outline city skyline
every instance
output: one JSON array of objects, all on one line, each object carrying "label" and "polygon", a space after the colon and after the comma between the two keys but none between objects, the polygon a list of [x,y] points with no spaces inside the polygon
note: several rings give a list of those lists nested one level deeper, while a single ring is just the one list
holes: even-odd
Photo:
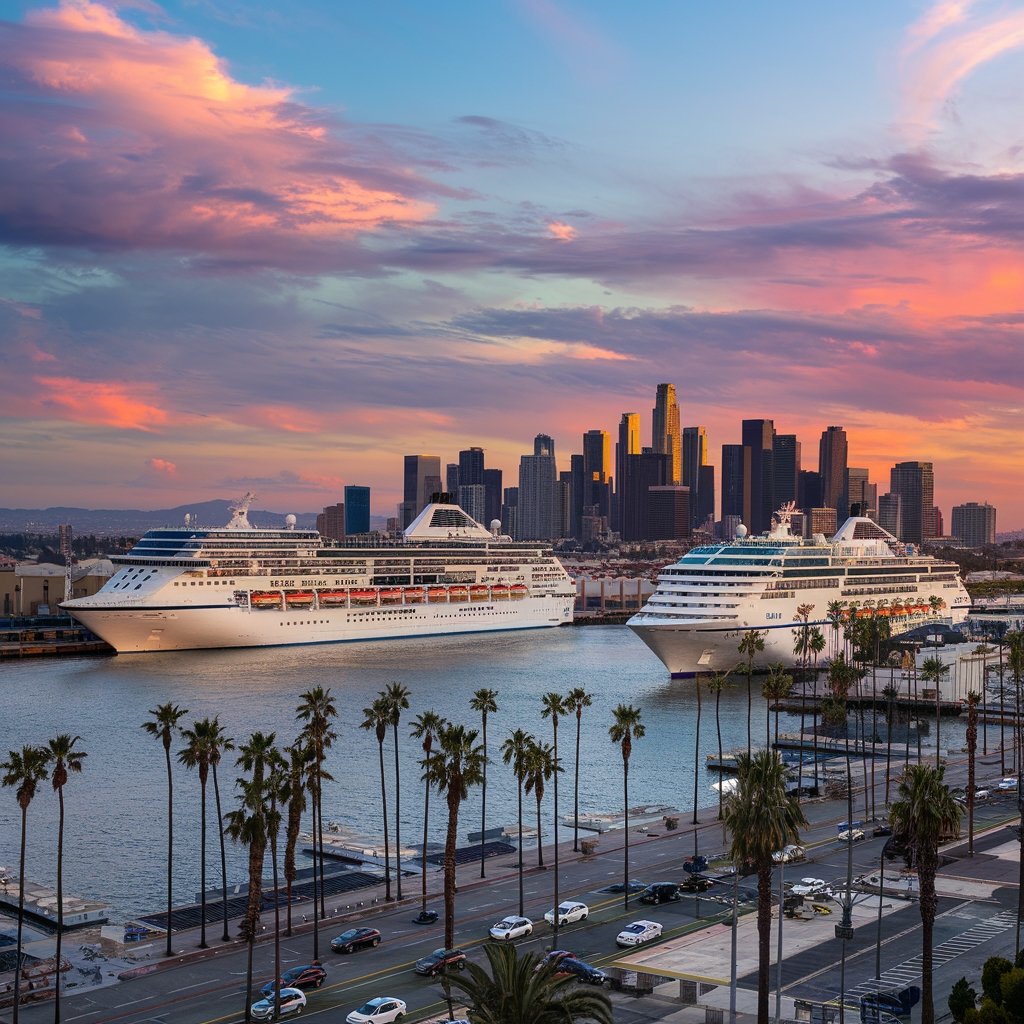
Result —
[{"label": "city skyline", "polygon": [[165,507],[254,489],[268,505],[309,511],[340,501],[344,484],[371,486],[376,514],[401,502],[404,455],[435,452],[445,465],[471,444],[512,484],[537,432],[554,437],[562,470],[589,429],[616,435],[622,413],[638,411],[645,446],[658,383],[674,381],[680,426],[705,425],[710,463],[721,473],[721,445],[741,443],[741,420],[763,418],[802,443],[805,467],[825,427],[841,423],[849,439],[849,462],[881,487],[900,461],[933,463],[938,507],[991,501],[1003,531],[1024,527],[1021,334],[1024,267],[1016,209],[1024,187],[1015,87],[1024,55],[1024,12],[981,0],[879,4],[839,12],[810,4],[689,11],[658,2],[641,11],[545,0],[514,0],[485,9],[400,3],[385,11],[298,0],[286,16],[234,3],[6,2],[0,10],[5,158],[0,174],[0,324],[5,506]]}]

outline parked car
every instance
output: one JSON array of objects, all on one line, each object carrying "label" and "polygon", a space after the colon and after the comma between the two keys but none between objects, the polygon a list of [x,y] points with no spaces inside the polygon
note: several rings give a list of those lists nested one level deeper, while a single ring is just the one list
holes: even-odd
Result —
[{"label": "parked car", "polygon": [[837,841],[842,842],[850,842],[848,841],[859,842],[865,840],[866,836],[863,830],[859,828],[847,830],[839,832],[837,836]]},{"label": "parked car", "polygon": [[655,904],[677,901],[681,898],[680,889],[676,882],[659,882],[650,884],[640,895],[639,900],[644,903]]},{"label": "parked car", "polygon": [[[306,995],[298,988],[282,988],[280,992],[280,1016],[299,1015],[306,1006]],[[268,1020],[274,1015],[274,1000],[273,994],[268,998],[264,998],[251,1005],[250,1014],[253,1019],[260,1020]]]},{"label": "parked car", "polygon": [[678,887],[681,892],[688,893],[699,893],[706,892],[714,886],[715,881],[707,876],[699,874],[692,874],[680,882]]},{"label": "parked car", "polygon": [[1000,780],[996,788],[1003,791],[1017,790],[1017,781],[1016,777],[1007,777]]},{"label": "parked car", "polygon": [[407,1004],[402,1000],[395,997],[377,997],[370,1000],[357,1009],[349,1013],[346,1018],[347,1024],[391,1024],[401,1020],[407,1010]]},{"label": "parked car", "polygon": [[[647,883],[635,879],[631,879],[628,884],[628,888],[631,893],[642,891],[646,887]],[[610,893],[622,893],[625,887],[622,882],[617,882],[606,886],[603,891]]]},{"label": "parked car", "polygon": [[381,933],[377,928],[361,927],[347,930],[331,940],[331,949],[336,952],[349,954],[358,949],[378,946],[381,940]]},{"label": "parked car", "polygon": [[530,919],[513,915],[504,918],[491,927],[489,931],[490,937],[497,940],[507,941],[532,934],[533,924]]},{"label": "parked car", "polygon": [[795,895],[806,896],[812,896],[824,893],[828,887],[826,883],[823,879],[810,877],[805,877],[791,887],[790,892]]},{"label": "parked car", "polygon": [[434,977],[448,970],[463,970],[466,964],[466,954],[460,949],[452,949],[438,948],[415,962],[414,969],[417,974]]},{"label": "parked car", "polygon": [[892,827],[886,824],[879,824],[874,827],[871,834],[875,837],[887,837],[893,835]]},{"label": "parked car", "polygon": [[991,791],[987,789],[977,789],[974,794],[975,801],[983,801],[989,799],[991,796]]},{"label": "parked car", "polygon": [[709,865],[708,857],[701,855],[687,857],[683,864],[684,871],[688,873],[700,873],[706,871]]},{"label": "parked car", "polygon": [[636,946],[660,937],[663,931],[663,926],[659,923],[647,920],[639,920],[628,925],[616,936],[616,943],[620,946]]},{"label": "parked car", "polygon": [[586,984],[601,985],[608,979],[606,973],[600,969],[571,955],[559,961],[556,971],[557,975],[570,976]]},{"label": "parked car", "polygon": [[[586,920],[589,914],[589,907],[584,903],[568,901],[558,905],[558,922],[559,926]],[[554,908],[544,915],[546,921],[550,924],[555,924],[555,912]]]},{"label": "parked car", "polygon": [[794,844],[789,844],[779,851],[775,851],[772,855],[772,859],[774,863],[779,864],[798,862],[806,859],[806,855],[804,847]]},{"label": "parked car", "polygon": [[[314,962],[313,964],[291,968],[283,974],[280,980],[281,987],[307,988],[311,987],[318,988],[323,984],[327,973],[325,968],[318,962]],[[260,990],[262,995],[266,997],[272,996],[275,986],[273,981],[265,984]]]}]

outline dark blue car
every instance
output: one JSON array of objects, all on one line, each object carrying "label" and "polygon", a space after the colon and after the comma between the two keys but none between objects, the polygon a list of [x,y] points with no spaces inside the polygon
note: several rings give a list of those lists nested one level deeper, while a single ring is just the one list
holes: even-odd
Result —
[{"label": "dark blue car", "polygon": [[[317,962],[313,964],[291,968],[282,975],[281,982],[281,988],[319,988],[323,983],[326,977],[326,969]],[[273,995],[274,987],[274,981],[265,984],[260,990],[262,995],[269,998]]]}]

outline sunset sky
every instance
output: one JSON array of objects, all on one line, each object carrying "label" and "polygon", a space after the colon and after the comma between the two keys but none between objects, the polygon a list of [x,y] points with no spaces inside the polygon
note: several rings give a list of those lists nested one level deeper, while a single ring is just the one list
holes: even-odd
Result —
[{"label": "sunset sky", "polygon": [[354,0],[201,0],[28,3],[0,0],[0,506],[157,507],[257,491],[257,507],[309,512],[340,499],[344,483],[371,485],[374,513],[395,514],[404,453],[430,453],[452,462],[461,448],[479,444],[510,483],[536,432],[553,435],[561,469],[592,427],[614,431],[622,411],[640,411],[647,445],[656,383],[676,383],[683,425],[706,424],[716,465],[722,443],[738,443],[742,417],[766,417],[802,438],[805,468],[816,468],[818,436],[829,423],[847,428],[851,464],[868,466],[884,491],[893,461],[931,459],[948,530],[951,505],[968,499],[995,503],[1000,531],[1024,527],[1024,4],[978,0],[712,4],[560,0],[359,3]]}]

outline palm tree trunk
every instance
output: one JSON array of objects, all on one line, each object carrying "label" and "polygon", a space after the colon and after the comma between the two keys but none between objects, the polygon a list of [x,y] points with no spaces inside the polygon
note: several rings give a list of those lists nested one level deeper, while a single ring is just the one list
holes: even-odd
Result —
[{"label": "palm tree trunk", "polygon": [[320,919],[326,919],[326,907],[324,877],[325,873],[325,864],[323,834],[322,793],[322,780],[318,772],[316,783],[317,793],[316,809],[317,819],[318,861],[320,906]]},{"label": "palm tree trunk", "polygon": [[446,835],[444,862],[445,945],[446,950],[454,947],[454,928],[456,877],[456,862],[455,857],[459,799],[456,785],[452,784],[448,788],[447,802],[448,808],[448,823]]},{"label": "palm tree trunk", "polygon": [[771,911],[772,901],[772,869],[770,859],[767,864],[758,864],[758,903],[757,918],[758,940],[758,985],[757,1018],[758,1024],[768,1024],[769,1014]]},{"label": "palm tree trunk", "polygon": [[538,857],[538,867],[544,868],[542,833],[541,810],[541,798],[539,790],[534,790],[537,794],[536,804]]},{"label": "palm tree trunk", "polygon": [[227,883],[226,868],[226,853],[217,770],[216,763],[213,767],[214,788],[220,846],[222,877],[223,941],[227,943],[230,939],[228,925]]},{"label": "palm tree trunk", "polygon": [[379,741],[380,770],[382,805],[383,834],[384,842],[385,900],[389,902],[392,898],[391,891],[389,838],[387,816],[387,803],[384,764],[383,741]]},{"label": "palm tree trunk", "polygon": [[748,663],[747,678],[747,753],[750,754],[752,745],[751,729],[752,707],[752,674],[751,667]]},{"label": "palm tree trunk", "polygon": [[[718,755],[719,765],[721,765],[723,755],[722,744],[722,739],[720,719],[720,699],[722,687],[720,679],[716,685],[716,698],[715,711]],[[718,792],[718,820],[723,820],[723,808],[724,802],[723,791],[719,783]]]},{"label": "palm tree trunk", "polygon": [[313,952],[314,958],[319,958],[319,927],[318,868],[318,815],[317,815],[319,787],[315,779],[311,789],[311,824],[313,861],[312,865],[313,897]]},{"label": "palm tree trunk", "polygon": [[818,733],[817,729],[819,705],[818,704],[818,675],[817,668],[815,668],[813,683],[812,716],[812,754],[814,766],[814,778],[815,796],[819,796],[818,740]]},{"label": "palm tree trunk", "polygon": [[699,775],[700,730],[702,705],[700,689],[700,677],[698,672],[695,676],[695,682],[697,701],[697,712],[695,738],[694,779],[692,824],[698,824],[698,797]]},{"label": "palm tree trunk", "polygon": [[253,999],[253,960],[255,940],[259,922],[262,903],[262,891],[261,887],[264,847],[258,843],[252,843],[250,847],[249,864],[249,888],[246,913],[247,949],[246,991],[245,1021],[251,1020],[251,1007]]},{"label": "palm tree trunk", "polygon": [[396,853],[395,857],[396,865],[396,900],[402,900],[401,855],[400,824],[400,779],[398,737],[397,723],[393,728],[394,736],[394,750],[396,789],[395,800],[395,821]]},{"label": "palm tree trunk", "polygon": [[968,768],[966,802],[967,806],[968,830],[968,856],[974,857],[974,825],[975,761],[977,742],[977,708],[973,700],[969,700],[966,736],[968,755]]},{"label": "palm tree trunk", "polygon": [[482,739],[484,756],[481,801],[481,822],[480,877],[485,879],[485,856],[486,834],[486,802],[487,780],[487,750],[486,713],[482,719]]},{"label": "palm tree trunk", "polygon": [[523,785],[521,777],[518,783],[518,884],[519,906],[519,915],[524,917],[524,869],[523,846]]},{"label": "palm tree trunk", "polygon": [[559,770],[557,739],[557,718],[555,718],[553,728],[554,783],[553,796],[553,838],[554,878],[553,882],[554,910],[554,924],[553,928],[554,948],[558,948],[558,935],[559,873],[558,832],[558,780]]},{"label": "palm tree trunk", "polygon": [[18,1024],[20,999],[20,987],[23,955],[22,950],[24,914],[25,873],[26,852],[27,806],[21,806],[21,835],[19,869],[19,904],[14,987],[14,999],[12,1015],[12,1024]]},{"label": "palm tree trunk", "polygon": [[427,852],[430,784],[428,779],[425,785],[424,817],[423,824],[423,842],[421,860],[421,911],[424,915],[427,909]]},{"label": "palm tree trunk", "polygon": [[58,786],[59,812],[57,866],[57,927],[55,952],[54,1024],[60,1024],[62,975],[61,962],[63,931],[63,886],[62,882],[63,868],[63,851],[65,812],[63,786]]},{"label": "palm tree trunk", "polygon": [[166,925],[166,942],[165,953],[168,958],[172,955],[172,903],[173,899],[172,886],[173,838],[173,802],[172,771],[169,744],[165,749],[168,784],[168,841],[167,864],[167,902]]},{"label": "palm tree trunk", "polygon": [[278,880],[277,839],[276,835],[271,835],[270,840],[272,867],[274,910],[274,923],[275,927],[274,938],[274,1015],[275,1019],[280,1016],[280,982],[282,974],[281,967],[280,922],[280,908],[279,903]]},{"label": "palm tree trunk", "polygon": [[623,763],[624,799],[624,909],[628,909],[629,889],[629,834],[628,830],[629,810],[628,785],[628,758],[624,756]]},{"label": "palm tree trunk", "polygon": [[201,779],[201,891],[200,895],[201,909],[201,932],[199,948],[203,949],[207,948],[206,935],[206,820],[206,784]]},{"label": "palm tree trunk", "polygon": [[933,929],[937,906],[935,890],[935,871],[919,864],[919,874],[921,890],[920,903],[920,912],[922,924],[922,994],[921,1001],[922,1007],[921,1024],[935,1024],[935,1016],[933,994],[933,957],[932,953]]},{"label": "palm tree trunk", "polygon": [[577,713],[577,724],[575,750],[574,807],[574,843],[573,848],[574,852],[579,852],[579,775],[580,753],[581,713]]}]

